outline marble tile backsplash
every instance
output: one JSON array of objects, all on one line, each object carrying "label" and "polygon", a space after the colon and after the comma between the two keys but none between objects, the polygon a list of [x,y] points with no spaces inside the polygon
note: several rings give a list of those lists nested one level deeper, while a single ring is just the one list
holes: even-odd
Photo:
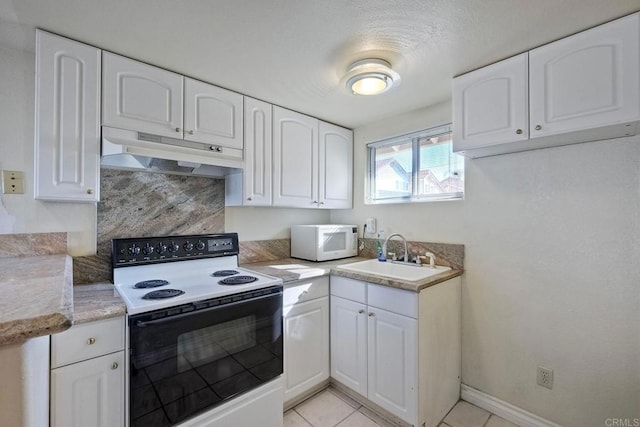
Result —
[{"label": "marble tile backsplash", "polygon": [[240,244],[239,263],[244,264],[258,262],[274,261],[275,260],[289,258],[291,251],[290,239],[272,239],[274,240],[252,241],[241,241]]},{"label": "marble tile backsplash", "polygon": [[103,282],[111,280],[111,266],[110,245],[111,239],[133,237],[215,233],[224,232],[224,180],[193,176],[186,176],[108,169],[101,169],[101,199],[97,208],[97,255],[74,258],[74,284]]},{"label": "marble tile backsplash", "polygon": [[0,234],[0,258],[4,258],[20,256],[37,256],[44,255],[67,254],[67,233],[30,233],[28,234]]}]

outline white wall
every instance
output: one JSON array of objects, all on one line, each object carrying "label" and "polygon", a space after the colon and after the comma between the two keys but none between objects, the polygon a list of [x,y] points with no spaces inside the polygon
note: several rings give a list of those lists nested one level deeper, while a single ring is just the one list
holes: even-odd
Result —
[{"label": "white wall", "polygon": [[240,241],[278,239],[286,239],[290,237],[290,226],[300,224],[324,224],[329,222],[330,211],[322,209],[308,209],[256,207],[227,207],[225,210],[225,231],[230,232],[238,232]]},{"label": "white wall", "polygon": [[35,65],[34,54],[0,46],[0,128],[2,132],[0,139],[0,170],[16,170],[25,172],[25,195],[8,195],[0,194],[0,234],[48,232],[68,232],[68,252],[73,255],[83,255],[95,253],[96,204],[51,203],[34,200],[33,169],[33,158]]},{"label": "white wall", "polygon": [[[332,211],[330,221],[362,224],[368,216],[376,217],[380,226],[391,232],[400,232],[410,239],[465,244],[465,274],[463,278],[463,379],[464,383],[564,426],[604,426],[606,418],[640,418],[640,137],[589,143],[466,161],[466,197],[464,201],[436,202],[417,204],[366,206],[363,197],[367,142],[448,122],[451,116],[449,104],[443,104],[355,130],[354,211]],[[550,391],[535,384],[537,364],[554,370],[554,388]]]}]

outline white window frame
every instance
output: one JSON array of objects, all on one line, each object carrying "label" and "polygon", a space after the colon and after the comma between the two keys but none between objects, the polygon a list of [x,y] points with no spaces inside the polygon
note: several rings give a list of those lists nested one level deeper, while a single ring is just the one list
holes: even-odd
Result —
[{"label": "white window frame", "polygon": [[[464,191],[460,192],[439,194],[435,195],[422,195],[418,194],[419,185],[418,184],[420,170],[420,159],[419,140],[422,138],[429,138],[452,132],[452,124],[447,124],[439,126],[374,142],[367,144],[367,163],[365,184],[365,204],[369,205],[376,204],[411,203],[422,202],[439,201],[464,200]],[[374,152],[376,148],[381,148],[407,142],[412,142],[413,146],[412,166],[412,195],[382,199],[374,199],[375,178],[374,174],[376,169]],[[461,161],[465,162],[464,157]]]}]

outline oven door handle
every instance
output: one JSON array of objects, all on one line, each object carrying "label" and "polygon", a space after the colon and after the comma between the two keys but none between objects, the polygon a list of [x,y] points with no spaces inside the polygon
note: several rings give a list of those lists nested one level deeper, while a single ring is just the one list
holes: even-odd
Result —
[{"label": "oven door handle", "polygon": [[167,316],[159,319],[146,321],[139,320],[135,322],[136,326],[140,328],[144,328],[149,326],[160,325],[169,321],[178,320],[187,317],[196,313],[206,313],[215,311],[219,309],[231,307],[248,302],[256,302],[270,298],[277,297],[282,298],[283,293],[281,292],[271,294],[253,298],[247,299],[207,308],[196,309],[183,313]]}]

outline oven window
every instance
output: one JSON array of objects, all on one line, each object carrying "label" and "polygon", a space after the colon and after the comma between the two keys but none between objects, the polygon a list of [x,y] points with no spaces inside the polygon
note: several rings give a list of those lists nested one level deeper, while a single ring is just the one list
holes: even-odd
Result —
[{"label": "oven window", "polygon": [[130,426],[172,426],[254,388],[282,374],[282,323],[281,294],[254,301],[245,302],[229,307],[223,306],[156,320],[146,318],[142,315],[130,317]]},{"label": "oven window", "polygon": [[324,238],[323,247],[323,252],[329,252],[342,250],[346,249],[346,232],[336,232],[330,233],[328,232],[323,234]]},{"label": "oven window", "polygon": [[218,325],[209,326],[195,331],[187,332],[179,336],[177,344],[178,364],[178,370],[181,372],[219,360],[230,354],[236,354],[256,346],[256,317],[252,315],[243,318],[231,320]]}]

